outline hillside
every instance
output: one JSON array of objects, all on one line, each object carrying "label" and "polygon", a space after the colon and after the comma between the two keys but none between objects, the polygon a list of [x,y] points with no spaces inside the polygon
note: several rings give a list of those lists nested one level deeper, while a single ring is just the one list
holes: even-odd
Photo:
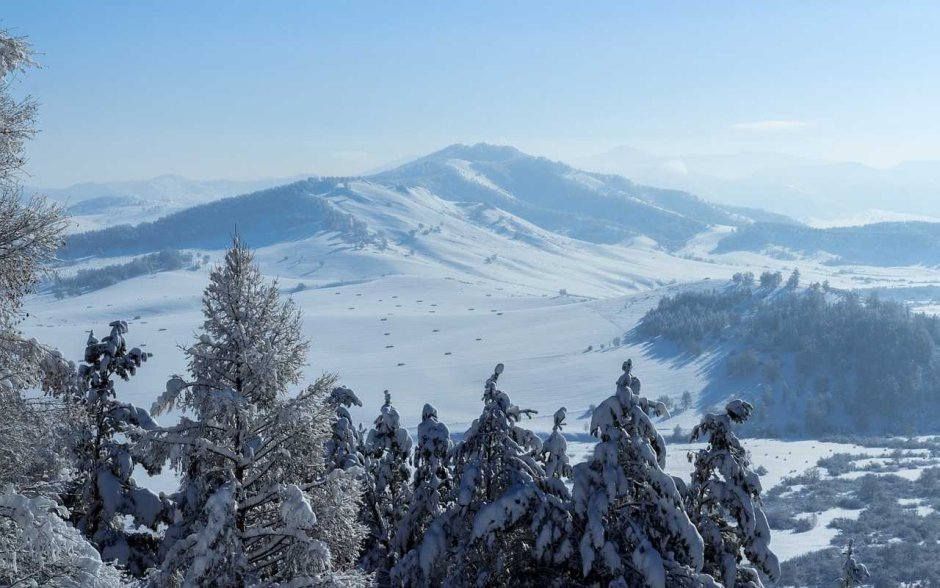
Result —
[{"label": "hillside", "polygon": [[498,207],[544,228],[582,240],[599,243],[614,243],[636,235],[648,236],[667,248],[676,248],[710,225],[744,225],[757,220],[785,221],[785,217],[759,211],[726,208],[709,203],[685,192],[642,186],[620,176],[583,172],[563,163],[525,154],[511,147],[478,144],[472,146],[454,145],[397,168],[371,177],[373,181],[410,187],[423,187],[447,200],[479,202]]},{"label": "hillside", "polygon": [[717,402],[735,389],[752,398],[758,407],[754,430],[774,435],[847,433],[851,434],[936,432],[936,417],[940,412],[940,318],[912,312],[904,303],[880,300],[874,293],[863,299],[853,292],[838,292],[815,283],[804,289],[773,284],[767,281],[755,290],[742,279],[722,288],[696,292],[688,291],[664,298],[644,315],[628,340],[645,341],[653,352],[663,357],[710,356],[709,383],[701,397]]}]

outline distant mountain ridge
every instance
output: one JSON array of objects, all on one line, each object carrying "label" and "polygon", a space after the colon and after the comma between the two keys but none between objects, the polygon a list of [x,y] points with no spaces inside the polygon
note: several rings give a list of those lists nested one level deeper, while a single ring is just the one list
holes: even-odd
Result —
[{"label": "distant mountain ridge", "polygon": [[788,223],[793,219],[759,210],[714,205],[686,192],[644,186],[620,176],[585,172],[564,163],[526,154],[512,147],[479,144],[475,145],[453,145],[389,171],[370,176],[368,180],[388,184],[425,187],[447,200],[480,202],[498,207],[547,229],[590,242],[615,243],[637,235],[648,236],[667,248],[679,247],[689,238],[713,225],[739,226],[758,221]]},{"label": "distant mountain ridge", "polygon": [[[741,226],[760,221],[792,222],[788,218],[760,211],[715,206],[687,193],[638,185],[622,177],[583,172],[565,164],[527,155],[511,147],[480,144],[471,146],[454,145],[391,170],[363,178],[312,178],[256,192],[184,208],[160,219],[131,226],[125,225],[74,235],[61,253],[64,258],[103,254],[109,247],[125,253],[141,253],[168,247],[220,246],[236,225],[259,245],[278,239],[298,238],[331,228],[344,233],[344,227],[367,227],[377,235],[388,231],[375,210],[346,211],[348,201],[362,198],[357,192],[369,186],[393,191],[382,200],[386,205],[410,192],[425,192],[440,200],[436,207],[446,209],[448,203],[477,204],[505,211],[546,230],[591,243],[616,243],[637,237],[647,237],[667,248],[678,248],[690,238],[716,224]],[[101,196],[73,205],[83,208],[114,196]],[[352,239],[358,243],[366,229],[356,228]],[[335,215],[349,215],[343,226],[338,226]]]}]

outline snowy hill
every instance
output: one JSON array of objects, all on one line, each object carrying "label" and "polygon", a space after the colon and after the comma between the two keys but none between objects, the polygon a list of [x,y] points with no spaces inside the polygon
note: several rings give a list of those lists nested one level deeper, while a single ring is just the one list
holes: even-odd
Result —
[{"label": "snowy hill", "polygon": [[744,225],[756,220],[781,222],[787,219],[758,211],[745,212],[708,203],[688,193],[639,185],[623,177],[585,172],[563,163],[527,155],[511,147],[478,144],[472,146],[454,145],[395,169],[370,177],[372,181],[409,187],[420,186],[448,200],[478,202],[503,209],[544,228],[586,241],[601,243],[615,243],[635,235],[646,235],[667,248],[677,247],[710,225]]}]

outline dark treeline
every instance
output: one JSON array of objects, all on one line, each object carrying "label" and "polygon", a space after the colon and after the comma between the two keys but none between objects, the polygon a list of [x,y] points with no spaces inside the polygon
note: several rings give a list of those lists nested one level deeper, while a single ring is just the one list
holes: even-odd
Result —
[{"label": "dark treeline", "polygon": [[56,277],[51,284],[51,290],[54,295],[59,298],[74,296],[101,289],[127,279],[144,275],[165,271],[170,271],[185,268],[193,263],[193,257],[192,253],[175,250],[166,250],[159,252],[141,256],[123,264],[114,264],[98,268],[84,269],[77,271],[74,276],[66,277]]},{"label": "dark treeline", "polygon": [[904,432],[930,427],[931,417],[938,414],[937,392],[940,387],[940,370],[936,354],[940,341],[940,318],[912,312],[904,303],[880,300],[875,294],[862,297],[854,293],[837,293],[815,283],[805,290],[760,288],[755,290],[739,281],[736,286],[723,290],[688,293],[666,298],[643,318],[636,332],[645,339],[660,337],[680,343],[687,351],[697,352],[710,347],[727,351],[724,361],[725,375],[760,378],[763,392],[761,415],[767,413],[774,402],[795,403],[800,398],[807,430],[814,432],[852,431],[857,428]]}]

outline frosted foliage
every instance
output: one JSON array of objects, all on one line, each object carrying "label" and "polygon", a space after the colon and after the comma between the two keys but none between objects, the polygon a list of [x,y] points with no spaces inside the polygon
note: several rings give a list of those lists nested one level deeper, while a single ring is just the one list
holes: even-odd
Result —
[{"label": "frosted foliage", "polygon": [[[162,411],[177,406],[187,413],[178,425],[149,432],[138,446],[154,464],[167,460],[182,476],[180,490],[173,496],[177,510],[164,542],[166,556],[154,583],[161,585],[213,585],[217,576],[234,585],[274,584],[329,585],[335,573],[351,578],[359,576],[348,570],[357,559],[364,530],[356,519],[360,507],[358,470],[328,472],[326,447],[335,408],[328,399],[336,384],[333,376],[323,376],[297,394],[289,394],[288,387],[298,382],[308,346],[300,331],[300,315],[290,302],[279,302],[276,284],[266,284],[246,247],[236,238],[222,265],[213,270],[204,297],[205,328],[189,351],[191,378],[173,377],[155,408]],[[219,575],[192,572],[199,569],[218,570]]]},{"label": "frosted foliage", "polygon": [[426,582],[419,559],[419,551],[413,551],[428,534],[429,525],[442,514],[452,483],[449,466],[451,443],[449,429],[438,420],[438,414],[435,408],[429,404],[425,404],[422,411],[422,419],[417,429],[417,442],[412,458],[414,473],[411,499],[392,539],[392,556],[399,560],[390,571],[392,584],[405,586],[420,585]]},{"label": "frosted foliage", "polygon": [[842,567],[842,575],[838,582],[839,588],[861,588],[871,575],[866,566],[858,561],[854,554],[854,546],[852,541],[850,541],[844,553],[845,557]]},{"label": "frosted foliage", "polygon": [[72,526],[66,522],[68,512],[53,501],[43,497],[31,498],[15,493],[9,486],[0,496],[0,586],[46,586],[58,588],[118,588],[126,585],[126,580],[118,570],[103,562],[94,547]]},{"label": "frosted foliage", "polygon": [[366,467],[363,521],[369,530],[364,548],[362,563],[366,569],[385,572],[392,565],[391,546],[395,530],[405,515],[408,504],[412,499],[411,474],[408,464],[412,453],[412,441],[406,430],[400,426],[400,416],[391,402],[391,395],[386,390],[384,403],[364,443],[364,451],[366,458]]},{"label": "frosted foliage", "polygon": [[[110,323],[110,333],[99,341],[92,332],[88,337],[83,358],[68,388],[58,391],[66,406],[70,464],[75,474],[64,493],[64,501],[72,511],[77,528],[87,536],[106,560],[116,560],[134,574],[141,574],[156,563],[157,542],[152,531],[166,521],[171,508],[168,500],[136,485],[132,475],[135,463],[132,443],[146,431],[155,429],[156,425],[145,410],[117,400],[115,385],[116,380],[129,380],[150,356],[137,348],[128,348],[125,336],[129,328],[123,320]],[[130,517],[133,525],[126,522],[124,517]]]},{"label": "frosted foliage", "polygon": [[714,580],[700,573],[704,562],[703,541],[685,512],[683,499],[675,480],[663,471],[665,463],[665,443],[648,416],[666,412],[660,403],[651,402],[634,393],[629,385],[637,380],[632,374],[632,365],[627,361],[617,382],[616,393],[598,405],[592,416],[591,431],[599,440],[590,459],[573,467],[573,508],[580,534],[578,545],[583,577],[590,580],[608,582],[623,578],[627,585],[660,588],[668,586],[709,586]]},{"label": "frosted foliage", "polygon": [[[522,417],[534,413],[513,405],[508,395],[496,387],[504,366],[500,364],[484,385],[484,408],[452,453],[454,481],[446,498],[447,507],[426,527],[422,541],[404,555],[392,573],[393,578],[404,584],[441,584],[449,586],[517,586],[521,577],[531,584],[547,581],[555,582],[575,551],[569,540],[571,520],[565,502],[567,494],[551,483],[537,457],[543,447],[538,437],[518,424]],[[426,405],[422,426],[419,430],[419,457],[438,449],[434,409]],[[425,478],[419,461],[418,479]],[[416,490],[416,500],[424,499]]]},{"label": "frosted foliage", "polygon": [[362,407],[362,403],[352,390],[343,386],[338,386],[330,393],[329,404],[334,407],[335,415],[332,424],[332,434],[326,445],[327,461],[331,468],[347,469],[364,466],[365,458],[362,452],[363,446],[363,436],[361,430],[357,429],[350,414],[348,409],[354,406]]},{"label": "frosted foliage", "polygon": [[690,454],[694,469],[688,491],[689,512],[705,541],[705,570],[727,586],[758,588],[762,585],[754,565],[774,581],[780,576],[779,561],[770,549],[770,529],[760,505],[761,484],[756,473],[751,471],[748,456],[732,429],[733,423],[743,423],[751,414],[753,409],[750,404],[741,400],[734,400],[727,405],[724,414],[707,414],[693,430],[691,439],[707,438],[706,448]]},{"label": "frosted foliage", "polygon": [[565,424],[564,422],[567,412],[564,407],[554,413],[554,421],[552,433],[543,445],[540,454],[544,465],[546,477],[560,480],[566,479],[571,476],[572,470],[567,452],[567,442],[561,431]]}]

